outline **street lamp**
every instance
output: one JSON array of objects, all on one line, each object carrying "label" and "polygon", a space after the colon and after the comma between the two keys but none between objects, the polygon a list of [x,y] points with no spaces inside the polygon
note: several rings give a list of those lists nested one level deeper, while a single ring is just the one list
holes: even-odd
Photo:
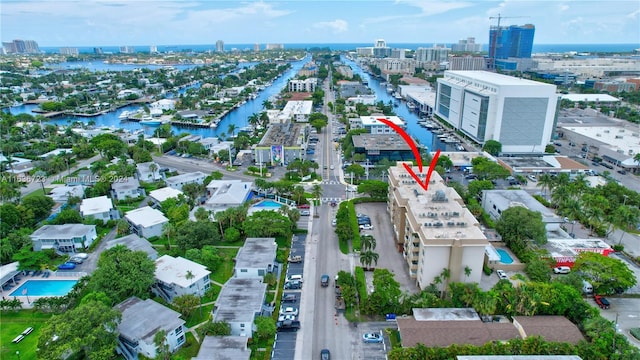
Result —
[{"label": "street lamp", "polygon": [[18,359],[20,359],[20,351],[16,351],[16,356],[17,354]]}]

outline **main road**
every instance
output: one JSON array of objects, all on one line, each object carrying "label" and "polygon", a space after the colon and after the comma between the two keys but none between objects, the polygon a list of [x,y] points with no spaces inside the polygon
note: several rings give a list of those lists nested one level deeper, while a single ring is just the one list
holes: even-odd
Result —
[{"label": "main road", "polygon": [[[313,222],[308,239],[305,267],[305,288],[301,307],[303,314],[301,319],[303,327],[302,332],[302,346],[296,346],[296,359],[318,359],[321,349],[329,349],[334,359],[353,359],[355,355],[354,331],[342,314],[337,314],[335,307],[334,277],[341,270],[352,272],[355,265],[352,255],[345,255],[340,252],[336,235],[331,224],[337,209],[325,202],[320,204]],[[322,185],[323,197],[336,198],[344,198],[346,187],[341,175],[341,164],[339,154],[333,141],[333,116],[328,106],[329,102],[335,104],[333,92],[331,90],[331,73],[323,85],[325,91],[324,112],[328,117],[328,124],[321,135],[321,140],[318,145],[319,159],[323,181]],[[320,277],[324,274],[329,275],[331,282],[329,287],[320,287]]]}]

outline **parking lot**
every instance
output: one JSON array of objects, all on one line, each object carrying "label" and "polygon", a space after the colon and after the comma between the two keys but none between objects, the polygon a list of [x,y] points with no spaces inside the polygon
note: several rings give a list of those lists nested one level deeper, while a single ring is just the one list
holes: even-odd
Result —
[{"label": "parking lot", "polygon": [[[387,352],[391,347],[389,338],[384,329],[389,328],[397,329],[397,324],[394,322],[371,322],[367,323],[359,323],[355,333],[354,331],[355,337],[354,341],[357,357],[353,359],[379,360],[385,360]],[[384,341],[380,343],[365,343],[363,340],[363,335],[367,333],[381,333]]]},{"label": "parking lot", "polygon": [[[295,348],[297,337],[297,332],[293,331],[278,331],[275,340],[271,356],[271,359],[280,360],[293,360],[295,356]],[[301,256],[303,261],[296,263],[289,263],[287,269],[286,276],[287,278],[292,275],[302,275],[304,267],[305,245],[306,235],[294,235],[292,242],[290,256]],[[302,294],[300,290],[284,290],[284,294],[296,294],[296,300],[292,302],[281,303],[281,307],[294,307],[300,310],[300,299]],[[278,311],[281,309],[275,309]]]}]

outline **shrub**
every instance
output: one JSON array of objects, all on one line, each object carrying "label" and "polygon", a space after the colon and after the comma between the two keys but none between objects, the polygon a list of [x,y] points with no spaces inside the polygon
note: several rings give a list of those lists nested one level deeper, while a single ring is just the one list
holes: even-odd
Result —
[{"label": "shrub", "polygon": [[617,252],[621,252],[624,251],[624,245],[620,244],[617,244],[612,246],[613,250]]},{"label": "shrub", "polygon": [[637,339],[640,340],[640,328],[631,328],[630,331],[631,335]]}]

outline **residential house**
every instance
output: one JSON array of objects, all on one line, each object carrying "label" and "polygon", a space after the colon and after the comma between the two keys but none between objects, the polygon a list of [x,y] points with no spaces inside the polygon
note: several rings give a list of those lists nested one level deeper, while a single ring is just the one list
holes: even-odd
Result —
[{"label": "residential house", "polygon": [[50,197],[57,203],[66,203],[70,197],[74,197],[83,198],[86,187],[81,185],[75,186],[61,186],[52,188],[48,195]]},{"label": "residential house", "polygon": [[267,284],[262,282],[261,279],[245,279],[231,278],[224,285],[219,295],[213,310],[213,322],[225,321],[231,326],[231,335],[251,338],[255,329],[254,321],[257,316],[261,316],[267,288]]},{"label": "residential house", "polygon": [[135,234],[129,234],[129,235],[107,241],[107,249],[120,245],[124,246],[133,251],[142,251],[146,253],[150,259],[155,261],[158,257],[158,253],[149,241],[144,238],[142,238]]},{"label": "residential house", "polygon": [[160,168],[158,164],[154,162],[148,162],[136,164],[138,178],[140,181],[151,182],[157,181],[162,179],[162,176],[159,171]]},{"label": "residential house", "polygon": [[155,275],[156,283],[152,289],[156,294],[168,302],[172,302],[175,297],[190,294],[202,297],[210,287],[210,281],[209,277],[210,273],[205,266],[186,259],[181,257],[174,258],[168,255],[164,255],[156,260],[156,268]]},{"label": "residential house", "polygon": [[182,190],[182,187],[187,184],[202,184],[207,176],[208,175],[202,172],[198,171],[194,172],[177,175],[166,179],[165,182],[167,186],[178,190]]},{"label": "residential house", "polygon": [[239,250],[235,259],[234,278],[255,278],[262,279],[268,273],[274,272],[277,268],[276,261],[276,255],[277,245],[274,238],[247,238],[244,244]]},{"label": "residential house", "polygon": [[115,219],[119,219],[120,215],[118,210],[114,208],[113,204],[111,199],[106,196],[101,196],[93,198],[83,199],[80,205],[80,212],[83,218],[88,219],[86,218],[90,217],[97,220],[101,220],[105,223],[110,220]]},{"label": "residential house", "polygon": [[114,200],[119,201],[129,199],[134,199],[144,195],[144,190],[140,188],[140,184],[137,178],[130,177],[122,181],[117,181],[112,183],[111,188],[111,195]]},{"label": "residential house", "polygon": [[88,248],[97,237],[95,225],[73,224],[66,224],[62,225],[44,225],[30,235],[33,245],[34,252],[48,249],[53,249],[62,252],[71,253]]},{"label": "residential house", "polygon": [[245,203],[250,197],[253,183],[240,180],[212,180],[207,186],[207,193],[209,197],[203,206],[208,210],[214,213],[239,206]]},{"label": "residential house", "polygon": [[251,351],[247,346],[248,338],[239,336],[205,336],[202,342],[197,356],[190,359],[193,360],[250,360]]},{"label": "residential house", "polygon": [[126,212],[125,218],[129,223],[133,231],[141,237],[149,238],[162,235],[163,227],[169,220],[159,211],[148,206]]},{"label": "residential house", "polygon": [[559,230],[561,225],[565,222],[563,218],[559,216],[536,200],[534,197],[524,190],[484,190],[482,193],[482,204],[483,208],[490,216],[494,221],[499,219],[503,211],[511,207],[520,206],[532,211],[542,214],[542,220],[545,225],[547,231],[550,232]]},{"label": "residential house", "polygon": [[173,353],[186,342],[186,330],[185,321],[181,319],[179,313],[150,299],[142,300],[136,297],[131,297],[114,307],[123,314],[117,329],[119,334],[116,349],[117,353],[123,355],[126,360],[137,360],[139,354],[151,359],[156,358],[157,352],[157,346],[155,342],[155,336],[160,331],[165,331],[165,343],[169,346],[169,351]]},{"label": "residential house", "polygon": [[149,196],[154,204],[154,207],[159,207],[165,200],[170,199],[176,199],[184,193],[180,190],[170,187],[165,187],[158,189],[154,190],[149,193]]}]

